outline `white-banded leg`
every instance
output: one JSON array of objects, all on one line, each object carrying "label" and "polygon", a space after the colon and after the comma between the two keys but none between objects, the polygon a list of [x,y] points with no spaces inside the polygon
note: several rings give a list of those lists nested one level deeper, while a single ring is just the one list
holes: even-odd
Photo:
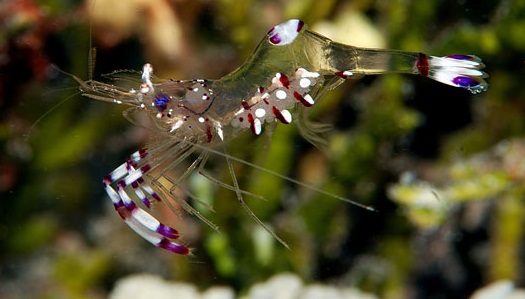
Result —
[{"label": "white-banded leg", "polygon": [[147,150],[143,149],[132,154],[127,161],[118,167],[112,172],[103,178],[103,185],[105,190],[113,203],[115,209],[122,219],[137,233],[145,239],[156,246],[171,252],[185,255],[190,253],[190,249],[173,241],[180,237],[177,230],[160,222],[149,213],[135,204],[129,194],[132,189],[134,193],[144,204],[148,209],[150,206],[150,201],[161,201],[160,198],[144,179],[144,175],[152,168],[149,164],[145,164],[137,169],[137,163],[148,155]]}]

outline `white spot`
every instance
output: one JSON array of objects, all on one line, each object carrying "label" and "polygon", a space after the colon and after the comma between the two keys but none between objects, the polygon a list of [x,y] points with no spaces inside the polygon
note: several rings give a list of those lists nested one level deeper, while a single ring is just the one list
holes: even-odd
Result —
[{"label": "white spot", "polygon": [[176,130],[182,126],[183,122],[182,120],[178,120],[175,124],[173,124],[171,129],[170,132],[172,132]]},{"label": "white spot", "polygon": [[206,100],[209,98],[205,95],[203,95],[202,98],[202,100]]},{"label": "white spot", "polygon": [[205,118],[201,117],[199,117],[198,120],[200,123],[204,123],[205,122]]},{"label": "white spot", "polygon": [[122,101],[115,99],[114,98],[114,103],[118,104],[122,104]]},{"label": "white spot", "polygon": [[153,71],[152,65],[148,63],[147,63],[143,66],[142,79],[144,82],[145,83],[150,80],[151,74]]},{"label": "white spot", "polygon": [[132,160],[135,162],[137,162],[141,160],[141,155],[139,151],[134,152],[131,156]]},{"label": "white spot", "polygon": [[302,78],[301,80],[300,78],[299,84],[302,88],[306,88],[309,87],[311,82],[310,79],[306,78]]},{"label": "white spot", "polygon": [[280,111],[283,117],[286,122],[287,123],[291,123],[292,121],[292,116],[290,112],[288,110],[284,109],[281,111]]},{"label": "white spot", "polygon": [[141,109],[144,109],[145,108],[145,104],[143,103],[141,103],[140,106]]},{"label": "white spot", "polygon": [[148,63],[143,66],[142,79],[143,83],[140,87],[140,92],[142,93],[146,93],[151,89],[153,89],[153,85],[151,81],[152,71],[153,73],[153,68],[151,64]]},{"label": "white spot", "polygon": [[270,94],[268,93],[264,93],[261,97],[262,100],[266,99],[270,97]]},{"label": "white spot", "polygon": [[315,103],[312,97],[308,94],[307,93],[304,97],[304,98],[310,105],[314,105]]},{"label": "white spot", "polygon": [[266,110],[262,108],[258,108],[257,110],[256,108],[255,115],[255,116],[259,118],[263,118],[265,115],[266,114]]},{"label": "white spot", "polygon": [[343,75],[348,76],[353,76],[353,72],[347,70],[343,72]]},{"label": "white spot", "polygon": [[236,116],[243,113],[245,110],[244,108],[240,108],[234,115]]},{"label": "white spot", "polygon": [[278,99],[282,100],[286,98],[287,96],[285,91],[281,90],[277,90],[275,94]]},{"label": "white spot", "polygon": [[306,78],[304,77],[312,78],[316,78],[320,76],[320,74],[316,72],[310,72],[303,68],[299,68],[296,70],[296,74],[301,77]]},{"label": "white spot", "polygon": [[254,119],[254,134],[256,135],[260,135],[262,131],[262,125],[260,120],[258,119]]},{"label": "white spot", "polygon": [[199,90],[198,86],[197,88],[196,86],[194,89],[193,87],[193,92],[198,92]]},{"label": "white spot", "polygon": [[217,134],[221,140],[222,141],[224,141],[223,134],[223,132],[221,126],[219,122],[215,122],[215,127]]}]

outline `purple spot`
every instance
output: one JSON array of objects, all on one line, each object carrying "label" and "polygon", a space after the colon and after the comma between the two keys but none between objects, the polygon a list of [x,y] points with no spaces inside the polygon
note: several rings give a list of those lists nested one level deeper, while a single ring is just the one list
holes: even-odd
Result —
[{"label": "purple spot", "polygon": [[115,209],[118,210],[120,208],[124,207],[123,203],[121,200],[116,203],[113,203]]},{"label": "purple spot", "polygon": [[158,201],[161,201],[161,199],[156,193],[152,193],[151,196]]},{"label": "purple spot", "polygon": [[298,20],[297,32],[300,32],[304,26],[305,23],[301,20]]},{"label": "purple spot", "polygon": [[138,187],[138,185],[137,181],[133,181],[131,184],[131,186],[135,189],[139,188]]},{"label": "purple spot", "polygon": [[473,60],[473,57],[469,55],[448,55],[444,57],[446,58],[450,58],[460,60]]},{"label": "purple spot", "polygon": [[151,205],[150,204],[149,199],[148,201],[147,197],[143,197],[145,198],[141,198],[142,203],[148,208],[150,208]]},{"label": "purple spot", "polygon": [[154,102],[157,109],[161,112],[165,111],[167,108],[170,98],[166,95],[160,94],[156,94],[155,97]]},{"label": "purple spot", "polygon": [[163,224],[160,224],[156,230],[158,233],[168,238],[175,239],[179,237],[179,235],[178,231],[170,227]]},{"label": "purple spot", "polygon": [[272,44],[276,45],[282,42],[281,38],[277,35],[279,34],[275,34],[271,36],[269,40]]},{"label": "purple spot", "polygon": [[124,203],[125,208],[130,212],[131,212],[136,209],[137,209],[137,207],[135,203],[131,201],[127,203]]},{"label": "purple spot", "polygon": [[476,80],[470,77],[462,76],[458,76],[453,79],[452,82],[457,85],[464,88],[472,88],[479,85],[479,82]]},{"label": "purple spot", "polygon": [[186,255],[190,252],[188,248],[184,246],[175,243],[165,238],[163,238],[157,245],[158,247],[169,251],[173,253],[181,254],[182,255]]}]

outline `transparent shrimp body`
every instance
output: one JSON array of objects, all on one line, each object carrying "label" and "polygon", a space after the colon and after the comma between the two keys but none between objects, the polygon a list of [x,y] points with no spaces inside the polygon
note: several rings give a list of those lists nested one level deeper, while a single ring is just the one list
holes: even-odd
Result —
[{"label": "transparent shrimp body", "polygon": [[[250,131],[255,135],[261,135],[265,124],[292,123],[301,110],[297,106],[312,107],[326,91],[334,89],[346,79],[373,74],[400,73],[420,75],[453,86],[466,89],[475,94],[487,90],[486,73],[481,70],[485,67],[480,59],[472,55],[456,55],[437,57],[411,52],[360,48],[335,42],[306,28],[302,21],[293,19],[273,27],[262,40],[254,52],[242,66],[230,74],[218,80],[170,80],[158,83],[152,83],[153,68],[148,63],[144,66],[140,80],[133,89],[94,81],[79,81],[83,95],[96,99],[133,106],[126,114],[129,118],[146,115],[151,128],[161,136],[146,149],[142,149],[132,154],[127,160],[103,179],[103,185],[121,218],[134,230],[154,245],[179,254],[189,254],[190,250],[176,240],[179,236],[177,230],[164,224],[151,214],[149,210],[152,203],[168,205],[175,212],[175,202],[212,227],[218,229],[190,205],[185,199],[199,200],[184,188],[184,182],[194,171],[198,171],[217,184],[234,192],[242,206],[254,220],[264,227],[285,246],[283,242],[255,216],[244,202],[243,196],[254,195],[240,189],[232,165],[233,157],[223,154],[231,176],[231,184],[224,183],[205,174],[203,167],[211,153],[220,153],[227,141],[246,131]],[[316,133],[303,128],[302,133],[309,140],[316,141]]]}]

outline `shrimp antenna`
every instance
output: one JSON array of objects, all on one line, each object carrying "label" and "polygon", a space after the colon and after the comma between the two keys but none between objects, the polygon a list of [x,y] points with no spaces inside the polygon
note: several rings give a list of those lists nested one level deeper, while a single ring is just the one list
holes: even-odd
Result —
[{"label": "shrimp antenna", "polygon": [[[95,69],[96,57],[96,47],[93,46],[93,40],[92,36],[93,30],[93,22],[91,18],[90,17],[89,26],[89,44],[88,65],[88,80],[92,80]],[[92,11],[94,11],[96,3],[96,1],[93,1],[92,6]]]},{"label": "shrimp antenna", "polygon": [[[79,92],[78,91],[73,94],[68,96],[62,100],[57,104],[56,104],[51,108],[49,109],[34,122],[33,123],[29,129],[25,137],[25,140],[28,141],[34,130],[41,121],[50,114],[63,104],[75,96],[79,94]],[[46,95],[53,92],[64,91],[69,89],[71,88],[62,88],[64,89],[60,89],[47,92],[43,94]],[[51,66],[60,72],[70,75],[72,75],[59,69],[56,65],[52,64]]]},{"label": "shrimp antenna", "polygon": [[[88,79],[92,81],[95,68],[96,54],[96,47],[93,46],[92,37],[93,27],[93,23],[90,19],[89,28],[89,38],[88,45],[89,43],[88,64]],[[32,124],[27,133],[26,138],[26,142],[30,138],[35,128],[42,120],[59,107],[64,103],[79,93],[77,92],[62,100],[57,104],[48,110],[42,115]],[[72,74],[62,70],[57,66],[51,63],[51,67],[52,67],[59,72],[71,77],[75,79],[81,86],[85,87],[84,81]],[[92,4],[92,8],[94,9],[96,2],[95,0]],[[51,92],[66,90],[64,89],[60,89]],[[44,94],[50,93],[49,91]]]}]

